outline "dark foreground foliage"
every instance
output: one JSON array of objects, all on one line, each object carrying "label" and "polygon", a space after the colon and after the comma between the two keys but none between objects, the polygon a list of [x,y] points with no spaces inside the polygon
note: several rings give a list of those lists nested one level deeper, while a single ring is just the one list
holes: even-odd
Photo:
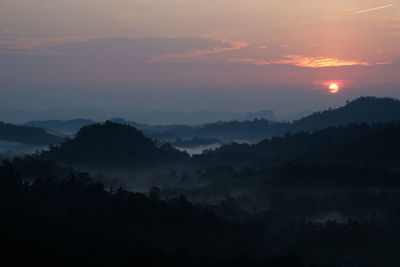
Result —
[{"label": "dark foreground foliage", "polygon": [[37,178],[31,183],[26,183],[12,162],[4,161],[0,168],[0,261],[2,266],[222,266],[278,266],[296,267],[305,266],[295,254],[287,253],[280,257],[266,257],[268,253],[261,253],[265,240],[246,225],[228,222],[208,210],[196,207],[183,197],[167,201],[160,200],[156,189],[151,190],[149,196],[139,193],[133,193],[122,190],[105,189],[102,184],[92,182],[87,174],[72,172],[67,179],[56,179],[46,176]]},{"label": "dark foreground foliage", "polygon": [[[327,266],[390,266],[398,266],[400,246],[400,193],[393,191],[353,191],[331,195],[306,193],[278,194],[265,191],[265,195],[269,195],[270,209],[251,214],[240,209],[239,199],[230,198],[216,205],[203,205],[190,203],[184,196],[161,201],[159,189],[154,188],[147,194],[129,192],[121,189],[107,188],[100,183],[92,182],[88,174],[71,170],[68,172],[50,163],[37,162],[42,170],[31,177],[25,177],[27,172],[34,169],[35,159],[2,162],[0,169],[0,259],[2,266],[228,266],[306,267]],[[346,215],[352,215],[352,219],[331,219],[311,218],[315,213],[336,210]],[[300,166],[288,167],[276,172],[278,177],[285,177],[283,183],[292,176],[291,172],[296,169],[301,173],[313,173],[315,169],[308,167],[299,171]],[[362,216],[357,216],[357,207],[367,207]],[[352,208],[346,209],[346,204],[352,204]]]}]

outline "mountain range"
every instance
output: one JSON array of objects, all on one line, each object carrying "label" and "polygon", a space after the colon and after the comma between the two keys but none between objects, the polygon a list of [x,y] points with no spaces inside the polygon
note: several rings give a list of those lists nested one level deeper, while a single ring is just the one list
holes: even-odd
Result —
[{"label": "mountain range", "polygon": [[[276,136],[281,136],[289,132],[294,133],[305,131],[313,131],[319,129],[323,129],[330,126],[343,126],[354,123],[382,123],[400,120],[400,100],[389,98],[361,97],[341,107],[313,113],[313,114],[292,122],[279,122],[262,119],[258,119],[241,121],[229,121],[195,125],[150,125],[133,122],[119,118],[110,119],[110,121],[134,127],[142,132],[146,136],[152,139],[156,139],[162,142],[173,142],[177,139],[191,139],[195,138],[212,139],[218,139],[225,143],[230,141],[256,143],[266,138],[270,138]],[[0,126],[1,131],[0,140],[44,145],[51,144],[57,144],[67,135],[71,136],[80,130],[83,127],[97,123],[93,120],[81,119],[76,119],[67,121],[56,120],[40,121],[31,121],[22,126],[15,126],[3,123]]]},{"label": "mountain range", "polygon": [[[188,139],[196,137],[207,138],[216,138],[222,141],[234,141],[257,142],[265,138],[282,135],[288,132],[312,131],[317,129],[321,129],[331,126],[347,125],[353,123],[371,123],[395,121],[400,120],[400,100],[390,98],[362,97],[349,102],[343,106],[336,109],[330,109],[312,114],[297,120],[290,122],[280,122],[263,119],[243,120],[225,121],[195,125],[150,125],[128,121],[121,118],[116,118],[109,120],[114,122],[129,125],[138,129],[150,138],[167,141],[172,141],[177,138],[184,138]],[[27,125],[48,129],[56,132],[71,133],[77,132],[82,127],[96,122],[89,120],[82,120],[60,121],[53,120],[51,121],[36,121],[28,122]],[[252,113],[249,118],[253,116],[258,116]]]}]

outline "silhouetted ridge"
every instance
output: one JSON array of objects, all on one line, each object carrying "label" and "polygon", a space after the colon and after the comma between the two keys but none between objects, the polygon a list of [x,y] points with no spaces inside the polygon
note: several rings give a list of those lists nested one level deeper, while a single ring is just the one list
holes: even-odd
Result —
[{"label": "silhouetted ridge", "polygon": [[374,164],[395,165],[400,163],[400,142],[399,138],[400,134],[400,123],[393,122],[384,124],[351,124],[347,126],[331,127],[321,130],[317,130],[313,132],[301,132],[293,134],[289,133],[283,136],[264,140],[257,144],[252,145],[246,144],[233,144],[224,146],[214,151],[209,153],[209,155],[220,155],[224,158],[234,155],[240,157],[249,158],[251,155],[279,162],[283,161],[298,160],[302,162],[360,162]]},{"label": "silhouetted ridge", "polygon": [[389,98],[365,97],[361,97],[353,101],[349,102],[344,106],[339,108],[314,113],[311,115],[293,122],[289,130],[292,131],[306,131],[325,128],[327,127],[334,126],[347,125],[353,123],[372,123],[396,121],[400,121],[400,101],[395,99]]},{"label": "silhouetted ridge", "polygon": [[215,138],[223,141],[230,140],[258,141],[264,138],[282,134],[287,130],[288,123],[270,121],[263,119],[253,119],[255,120],[218,122],[195,126],[178,126],[167,128],[163,131],[183,138],[192,138],[196,137],[203,138]]},{"label": "silhouetted ridge", "polygon": [[24,125],[37,127],[47,129],[58,132],[63,133],[70,133],[68,134],[74,133],[78,131],[83,127],[88,125],[95,124],[96,122],[92,120],[82,119],[75,119],[73,120],[66,120],[68,121],[57,120],[34,121],[32,121],[28,122]]},{"label": "silhouetted ridge", "polygon": [[[155,139],[165,141],[173,141],[178,138],[189,139],[196,137],[206,139],[214,138],[224,141],[244,141],[257,142],[270,137],[283,135],[288,132],[294,133],[304,131],[312,131],[329,127],[340,126],[345,126],[350,124],[371,123],[384,123],[394,121],[400,121],[400,101],[392,98],[361,97],[353,101],[349,102],[344,106],[334,109],[329,109],[324,111],[316,112],[304,118],[291,122],[281,122],[271,121],[263,119],[226,121],[196,125],[160,125],[156,126],[143,124],[125,120],[121,118],[114,118],[109,121],[131,126],[139,130],[149,137]],[[93,121],[87,120],[74,120],[70,121],[46,121],[30,122],[29,124],[56,131],[65,132],[74,132],[79,130],[83,126],[94,123]]]},{"label": "silhouetted ridge", "polygon": [[155,144],[151,139],[147,138],[139,131],[131,126],[119,124],[108,121],[103,124],[96,124],[84,127],[78,132],[75,138],[62,143],[60,147],[53,147],[50,151],[43,154],[44,158],[80,165],[101,166],[116,166],[133,167],[146,166],[155,163],[161,163],[165,161],[176,160],[186,158],[187,154],[178,151],[167,145],[159,148]]},{"label": "silhouetted ridge", "polygon": [[63,138],[53,135],[49,133],[42,129],[38,128],[25,126],[21,126],[0,122],[0,140],[36,145],[42,145],[57,144],[61,142]]}]

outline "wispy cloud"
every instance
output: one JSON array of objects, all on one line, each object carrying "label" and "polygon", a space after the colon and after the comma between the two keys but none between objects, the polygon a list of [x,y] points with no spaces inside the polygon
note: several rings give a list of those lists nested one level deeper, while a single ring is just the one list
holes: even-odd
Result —
[{"label": "wispy cloud", "polygon": [[366,9],[357,11],[349,14],[350,15],[355,15],[369,12],[388,8],[395,6],[397,4],[389,4],[387,5],[382,6]]},{"label": "wispy cloud", "polygon": [[376,65],[385,65],[392,64],[392,62],[390,61],[384,61],[382,62],[378,62],[374,64]]},{"label": "wispy cloud", "polygon": [[299,55],[286,55],[283,59],[275,61],[261,60],[253,58],[240,59],[236,59],[232,61],[247,63],[257,65],[290,65],[307,68],[323,68],[332,67],[355,66],[370,66],[375,65],[390,64],[390,62],[371,63],[369,62],[357,60],[345,60],[336,58],[326,57],[307,57]]},{"label": "wispy cloud", "polygon": [[229,51],[238,50],[242,49],[242,48],[250,46],[250,44],[243,42],[239,42],[224,40],[220,40],[221,46],[210,49],[202,49],[192,50],[187,52],[171,54],[162,55],[153,57],[148,60],[148,63],[154,63],[172,61],[177,61],[185,59],[196,58],[212,54],[217,54]]},{"label": "wispy cloud", "polygon": [[44,48],[70,43],[86,41],[96,39],[91,37],[84,38],[80,37],[66,37],[64,38],[12,38],[0,39],[0,53],[25,53],[27,54],[41,52],[46,52],[42,49]]}]

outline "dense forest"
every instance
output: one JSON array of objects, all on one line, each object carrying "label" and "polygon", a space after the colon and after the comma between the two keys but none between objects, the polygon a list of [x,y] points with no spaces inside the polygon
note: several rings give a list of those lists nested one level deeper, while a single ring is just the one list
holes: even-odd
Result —
[{"label": "dense forest", "polygon": [[[123,119],[85,125],[71,138],[57,141],[47,150],[27,156],[6,159],[0,165],[0,259],[3,266],[212,266],[297,267],[396,267],[400,265],[400,140],[400,123],[397,117],[398,100],[389,99],[361,98],[341,108],[314,114],[300,121],[279,124],[290,128],[274,136],[265,135],[259,143],[231,143],[199,155],[190,156],[169,144],[152,138]],[[227,133],[241,128],[244,134],[254,131],[258,126],[278,124],[260,120],[254,122],[237,122],[243,125],[238,128],[236,122],[223,123]],[[172,140],[174,145],[203,145],[220,139],[184,135]],[[193,126],[162,126],[172,132],[178,128],[194,130]],[[221,129],[219,123],[207,129],[216,133]],[[38,128],[26,127],[36,133],[45,131]],[[24,131],[24,138],[32,138],[29,131]]]},{"label": "dense forest", "polygon": [[346,163],[350,162],[359,164],[366,163],[375,165],[396,166],[400,159],[399,153],[400,145],[399,137],[400,133],[400,122],[382,124],[351,124],[347,126],[335,127],[331,127],[321,130],[317,130],[313,132],[288,133],[283,136],[279,136],[264,140],[254,145],[248,144],[232,144],[226,145],[214,151],[207,152],[207,155],[201,155],[197,157],[206,160],[211,157],[215,160],[222,160],[232,158],[245,160],[255,158],[258,164],[268,164],[289,162],[290,160],[306,163]]},{"label": "dense forest", "polygon": [[159,147],[150,139],[144,136],[141,132],[130,126],[115,123],[108,121],[103,124],[95,124],[84,127],[79,131],[73,139],[68,139],[59,146],[52,146],[49,151],[46,151],[41,154],[41,158],[54,160],[59,162],[86,166],[95,167],[105,166],[112,168],[118,167],[122,168],[151,166],[187,159],[188,155],[173,148],[168,144]]},{"label": "dense forest", "polygon": [[[299,257],[292,252],[277,256],[272,253],[257,255],[258,250],[271,246],[265,237],[259,236],[251,226],[228,221],[206,208],[194,205],[186,200],[184,196],[166,201],[160,199],[158,188],[153,188],[146,194],[129,192],[122,189],[105,188],[101,183],[92,182],[88,173],[72,172],[65,177],[48,176],[47,169],[42,168],[42,172],[29,182],[20,172],[15,163],[4,161],[0,167],[0,194],[1,234],[0,253],[3,266],[164,266],[291,266],[296,267],[305,266]],[[20,161],[16,164],[21,168],[25,163]]]}]

